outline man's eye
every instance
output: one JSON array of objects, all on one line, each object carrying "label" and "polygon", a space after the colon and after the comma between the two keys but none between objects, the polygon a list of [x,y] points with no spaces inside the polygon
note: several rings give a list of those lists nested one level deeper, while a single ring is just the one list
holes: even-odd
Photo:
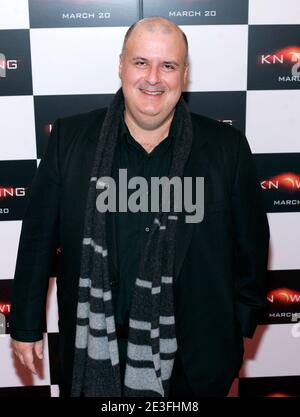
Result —
[{"label": "man's eye", "polygon": [[176,68],[172,65],[170,64],[166,64],[164,65],[165,69],[169,70],[173,70]]},{"label": "man's eye", "polygon": [[147,64],[143,61],[137,61],[136,64],[138,66],[143,66]]}]

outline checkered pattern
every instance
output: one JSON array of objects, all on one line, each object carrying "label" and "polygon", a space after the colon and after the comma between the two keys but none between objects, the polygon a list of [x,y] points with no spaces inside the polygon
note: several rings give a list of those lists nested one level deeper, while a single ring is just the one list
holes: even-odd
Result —
[{"label": "checkered pattern", "polygon": [[[130,0],[105,2],[100,0],[85,2],[77,0],[1,0],[0,7],[0,63],[5,61],[5,68],[0,66],[0,132],[1,138],[0,187],[25,187],[26,193],[39,161],[43,154],[53,119],[107,105],[119,87],[117,65],[123,37],[129,25],[139,18],[149,15],[165,15],[180,25],[187,35],[190,46],[191,68],[190,81],[186,97],[192,110],[234,125],[246,133],[262,179],[266,179],[265,167],[280,168],[284,161],[284,170],[300,175],[299,92],[300,80],[275,82],[275,72],[283,70],[285,77],[291,73],[285,64],[272,63],[274,54],[288,47],[300,48],[300,0],[232,0],[146,1]],[[45,335],[45,358],[39,376],[31,376],[14,360],[9,347],[9,315],[11,283],[13,279],[25,197],[21,195],[0,200],[0,355],[1,359],[0,396],[57,396],[57,318],[55,278],[51,278],[47,311],[47,331]],[[300,323],[267,321],[259,327],[253,339],[245,342],[245,361],[238,380],[233,385],[230,396],[238,395],[239,387],[241,396],[271,395],[266,386],[277,387],[272,391],[289,393],[289,386],[294,386],[291,395],[300,395],[300,366],[299,355]],[[281,271],[281,287],[285,289],[285,273],[293,270],[293,294],[300,294],[300,212],[299,192],[294,190],[293,198],[296,202],[292,209],[286,206],[268,213],[271,232],[270,282],[274,273]],[[271,55],[260,68],[255,59],[264,54]],[[300,313],[300,298],[295,297],[292,311]],[[295,70],[298,75],[297,58],[295,54]]]}]

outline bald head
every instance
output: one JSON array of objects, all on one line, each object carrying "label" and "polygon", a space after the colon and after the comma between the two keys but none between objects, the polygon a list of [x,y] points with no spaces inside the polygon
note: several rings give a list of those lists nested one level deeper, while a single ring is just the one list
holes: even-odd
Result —
[{"label": "bald head", "polygon": [[154,16],[152,17],[148,17],[138,21],[130,26],[125,35],[123,43],[122,50],[121,54],[124,54],[126,50],[126,46],[129,39],[133,32],[143,30],[149,32],[161,31],[163,33],[167,35],[177,35],[181,38],[184,43],[186,53],[185,54],[185,61],[187,64],[188,58],[188,43],[187,38],[185,34],[176,24],[165,18],[158,16]]},{"label": "bald head", "polygon": [[121,55],[119,61],[119,76],[121,81],[125,105],[125,122],[139,131],[147,134],[164,130],[164,134],[168,131],[177,104],[187,80],[189,67],[187,60],[187,44],[183,32],[173,23],[166,19],[159,17],[151,17],[139,21],[129,28],[126,34]]}]

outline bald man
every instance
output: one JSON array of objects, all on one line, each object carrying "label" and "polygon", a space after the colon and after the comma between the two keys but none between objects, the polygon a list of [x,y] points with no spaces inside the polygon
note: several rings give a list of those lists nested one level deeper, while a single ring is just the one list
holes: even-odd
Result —
[{"label": "bald man", "polygon": [[[32,186],[30,200],[23,220],[14,283],[11,320],[12,349],[24,366],[36,374],[36,359],[43,358],[43,340],[45,303],[53,255],[60,246],[60,259],[57,281],[59,317],[59,380],[61,396],[146,396],[181,397],[226,396],[241,366],[243,357],[243,337],[252,337],[265,303],[265,278],[269,239],[269,229],[249,145],[244,135],[234,128],[202,116],[189,113],[181,96],[188,79],[188,44],[186,36],[178,26],[162,17],[150,17],[136,23],[127,30],[120,56],[119,73],[122,87],[116,94],[110,107],[55,121],[46,152],[40,164]],[[128,188],[128,209],[100,211],[98,199],[108,186],[103,179],[111,181],[120,193],[128,184],[123,182],[126,171],[126,179],[143,178],[148,185],[152,178],[204,178],[205,196],[200,203],[204,206],[204,217],[199,221],[187,221],[188,206],[175,212],[175,202],[171,199],[169,212],[145,210],[129,210],[129,200],[135,190]],[[157,198],[147,188],[146,201]],[[198,192],[193,184],[193,195]]]}]

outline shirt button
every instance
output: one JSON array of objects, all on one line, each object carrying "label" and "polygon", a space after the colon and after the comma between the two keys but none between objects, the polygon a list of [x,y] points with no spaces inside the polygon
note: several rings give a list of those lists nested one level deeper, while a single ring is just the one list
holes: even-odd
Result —
[{"label": "shirt button", "polygon": [[148,232],[149,232],[150,228],[149,227],[145,227],[145,231]]}]

